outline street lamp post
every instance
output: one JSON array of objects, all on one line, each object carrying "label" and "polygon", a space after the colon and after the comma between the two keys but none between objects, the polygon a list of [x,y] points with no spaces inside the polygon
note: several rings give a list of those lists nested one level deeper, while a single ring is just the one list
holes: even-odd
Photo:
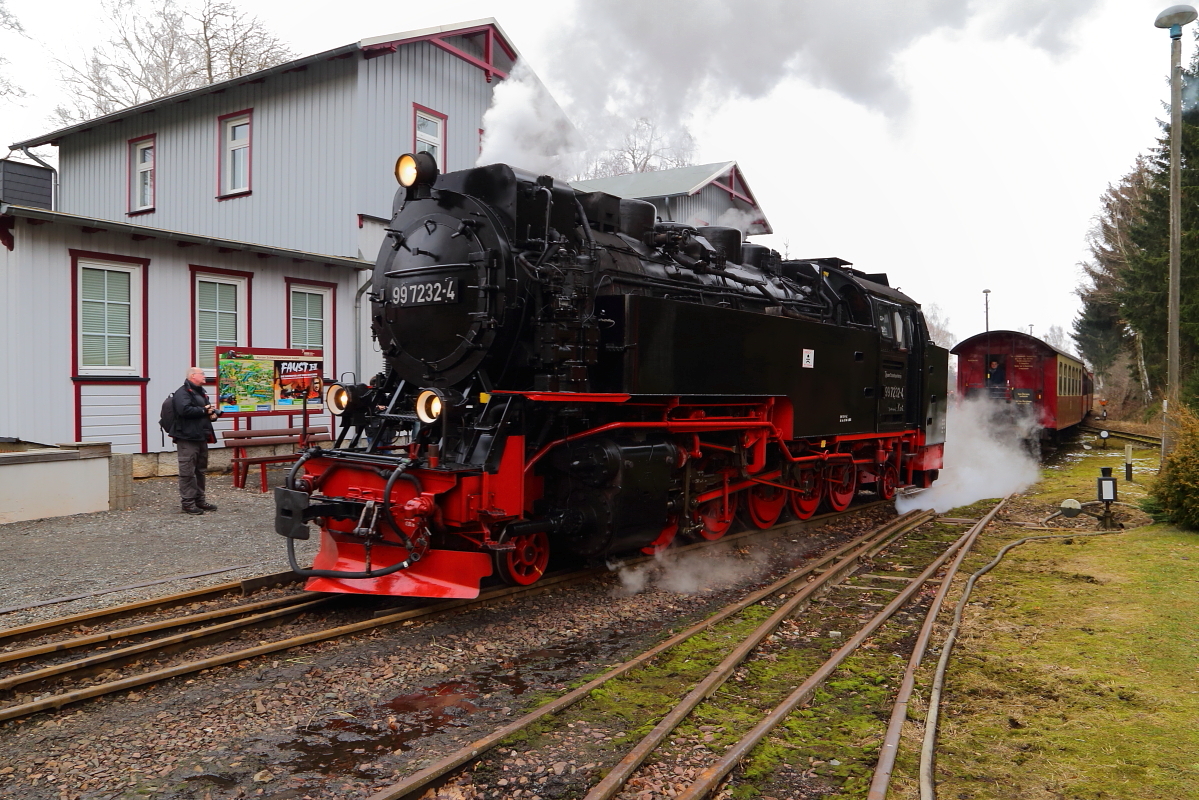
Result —
[{"label": "street lamp post", "polygon": [[989,295],[992,291],[989,289],[985,289],[983,290],[985,305],[985,332],[989,332]]},{"label": "street lamp post", "polygon": [[1163,405],[1163,436],[1162,455],[1163,461],[1174,445],[1175,434],[1170,408],[1177,405],[1179,377],[1179,304],[1181,217],[1180,174],[1181,115],[1181,30],[1183,26],[1195,20],[1199,13],[1190,5],[1175,5],[1161,12],[1155,20],[1155,27],[1169,29],[1171,40],[1171,129],[1170,152],[1170,215],[1167,343],[1168,349],[1167,385]]}]

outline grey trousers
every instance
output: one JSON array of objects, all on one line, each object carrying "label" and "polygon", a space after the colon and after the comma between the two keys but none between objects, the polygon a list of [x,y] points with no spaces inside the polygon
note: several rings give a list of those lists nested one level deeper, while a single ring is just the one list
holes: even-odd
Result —
[{"label": "grey trousers", "polygon": [[198,441],[177,440],[179,490],[182,504],[186,508],[195,506],[205,501],[205,481],[208,462],[208,446],[206,442]]}]

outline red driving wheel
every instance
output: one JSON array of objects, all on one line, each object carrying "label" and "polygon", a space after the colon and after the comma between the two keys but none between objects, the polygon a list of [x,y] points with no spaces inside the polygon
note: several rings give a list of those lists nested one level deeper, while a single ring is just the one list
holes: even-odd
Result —
[{"label": "red driving wheel", "polygon": [[788,500],[790,509],[797,519],[804,520],[811,518],[818,510],[822,497],[823,481],[817,472],[812,469],[806,469],[797,473],[798,477],[796,483],[801,490],[796,492],[788,492]]},{"label": "red driving wheel", "polygon": [[495,555],[497,571],[505,582],[512,585],[532,585],[544,574],[549,558],[549,540],[546,532],[536,532],[512,537],[513,550],[497,551]]},{"label": "red driving wheel", "polygon": [[747,508],[750,519],[754,526],[760,529],[767,529],[776,523],[787,500],[787,495],[791,493],[779,487],[762,484],[757,484],[748,491],[747,502]]},{"label": "red driving wheel", "polygon": [[896,496],[898,484],[898,473],[896,467],[892,464],[887,464],[881,471],[878,478],[877,487],[877,492],[881,500],[892,501]]},{"label": "red driving wheel", "polygon": [[648,555],[654,555],[666,549],[674,539],[679,529],[677,518],[672,515],[669,519],[657,538],[648,545],[642,548],[642,552]]},{"label": "red driving wheel", "polygon": [[836,512],[841,512],[848,508],[856,493],[857,485],[857,466],[849,462],[830,464],[827,480],[827,498],[829,507]]},{"label": "red driving wheel", "polygon": [[716,498],[700,505],[698,511],[699,520],[701,524],[699,535],[706,540],[712,541],[722,538],[727,532],[732,524],[738,504],[738,494],[729,494],[726,508],[723,498]]}]

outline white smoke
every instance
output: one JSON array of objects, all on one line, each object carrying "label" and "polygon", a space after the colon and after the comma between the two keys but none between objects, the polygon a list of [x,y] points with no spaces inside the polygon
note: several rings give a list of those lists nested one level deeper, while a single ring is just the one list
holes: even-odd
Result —
[{"label": "white smoke", "polygon": [[581,137],[541,82],[521,60],[507,78],[495,88],[491,105],[483,117],[483,139],[477,166],[504,163],[539,174],[566,176],[574,173],[574,160],[584,147]]},{"label": "white smoke", "polygon": [[666,550],[643,564],[627,567],[616,567],[621,585],[617,591],[623,595],[633,595],[649,589],[686,594],[694,594],[722,589],[737,585],[760,574],[767,566],[767,557],[761,548],[751,549],[745,557],[728,549],[695,551],[679,554]]},{"label": "white smoke", "polygon": [[[542,71],[582,135],[555,120],[557,105],[540,97],[541,83],[519,67],[497,89],[485,125],[484,151],[479,164],[501,161],[562,176],[573,174],[566,161],[584,144],[595,153],[617,146],[631,119],[653,120],[664,135],[684,130],[692,116],[718,114],[722,103],[731,98],[761,99],[789,78],[799,78],[894,119],[902,116],[909,102],[902,78],[902,54],[920,40],[939,32],[973,29],[993,38],[1019,38],[1055,56],[1067,50],[1072,27],[1098,0],[1007,0],[998,3],[981,0],[925,0],[919,3],[897,3],[884,0],[850,3],[833,0],[662,0],[612,0],[603,4],[579,1],[558,6],[551,51]],[[747,120],[729,120],[729,124],[747,124]]]},{"label": "white smoke", "polygon": [[1036,441],[1038,434],[1036,423],[1031,414],[1011,415],[1012,406],[987,399],[972,399],[950,406],[948,413],[944,463],[938,479],[930,489],[897,499],[896,508],[901,514],[914,509],[931,509],[939,513],[983,499],[1001,497],[1024,490],[1039,479],[1038,462],[1022,444],[1022,440]]}]

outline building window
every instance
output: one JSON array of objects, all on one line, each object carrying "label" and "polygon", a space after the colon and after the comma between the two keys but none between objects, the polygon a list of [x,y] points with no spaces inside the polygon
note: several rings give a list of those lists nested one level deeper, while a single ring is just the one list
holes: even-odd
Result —
[{"label": "building window", "polygon": [[211,374],[215,375],[216,349],[233,348],[246,346],[246,326],[248,285],[245,278],[217,275],[197,274],[195,280],[195,320],[197,365]]},{"label": "building window", "polygon": [[418,105],[414,105],[414,137],[413,152],[428,152],[434,156],[440,170],[445,171],[445,138],[447,117],[435,111]]},{"label": "building window", "polygon": [[221,152],[219,169],[220,175],[219,195],[225,196],[249,193],[251,189],[251,164],[252,116],[250,111],[220,117]]},{"label": "building window", "polygon": [[155,187],[156,137],[153,135],[130,141],[130,213],[153,210],[155,203]]},{"label": "building window", "polygon": [[141,267],[80,260],[78,269],[79,303],[78,349],[80,374],[99,375],[123,375],[138,374],[141,364],[141,339],[137,334],[141,328]]}]

